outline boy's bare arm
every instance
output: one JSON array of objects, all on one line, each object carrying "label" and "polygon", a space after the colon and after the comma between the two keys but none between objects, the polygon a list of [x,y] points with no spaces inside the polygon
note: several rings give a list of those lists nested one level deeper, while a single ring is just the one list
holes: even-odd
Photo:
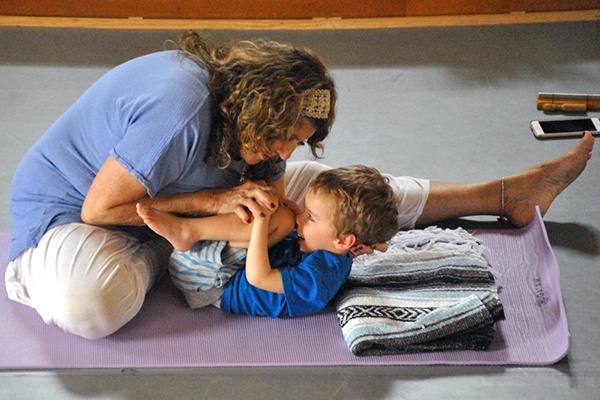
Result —
[{"label": "boy's bare arm", "polygon": [[280,293],[284,293],[281,274],[279,270],[271,268],[268,253],[268,244],[269,224],[271,215],[267,215],[266,219],[260,220],[255,220],[252,224],[252,231],[246,259],[246,276],[250,284],[258,288],[272,292]]}]

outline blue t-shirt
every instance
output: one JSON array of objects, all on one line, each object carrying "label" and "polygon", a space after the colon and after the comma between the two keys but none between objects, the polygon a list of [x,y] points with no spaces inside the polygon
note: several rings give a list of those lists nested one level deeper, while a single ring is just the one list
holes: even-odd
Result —
[{"label": "blue t-shirt", "polygon": [[236,273],[224,289],[220,304],[221,309],[228,312],[254,316],[259,315],[275,318],[285,316],[291,317],[319,312],[332,300],[349,276],[352,264],[352,259],[346,255],[342,256],[319,250],[307,254],[301,253],[297,245],[297,235],[291,235],[268,251],[272,268],[279,268],[283,280],[284,294],[266,291],[252,286],[248,281],[244,269]]},{"label": "blue t-shirt", "polygon": [[[204,160],[211,129],[212,100],[208,86],[208,72],[198,64],[177,51],[164,51],[133,59],[111,70],[93,85],[59,118],[25,156],[15,174],[12,188],[10,210],[13,238],[9,256],[11,260],[28,247],[36,247],[45,232],[53,227],[73,222],[81,222],[80,214],[83,202],[93,180],[107,158],[111,156],[145,186],[150,197],[160,193],[186,193],[208,188],[227,187],[237,184],[246,162],[235,160],[227,171],[207,165]],[[276,176],[263,178],[272,183],[282,176],[286,163],[280,160]]]}]

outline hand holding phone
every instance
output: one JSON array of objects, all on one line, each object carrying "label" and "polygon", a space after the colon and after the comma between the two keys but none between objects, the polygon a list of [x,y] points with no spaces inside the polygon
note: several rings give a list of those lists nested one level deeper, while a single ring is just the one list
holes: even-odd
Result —
[{"label": "hand holding phone", "polygon": [[593,117],[589,117],[587,118],[568,119],[548,120],[535,120],[530,122],[530,127],[535,137],[540,140],[553,139],[575,138],[582,137],[585,131],[589,131],[595,136],[600,136],[600,119]]}]

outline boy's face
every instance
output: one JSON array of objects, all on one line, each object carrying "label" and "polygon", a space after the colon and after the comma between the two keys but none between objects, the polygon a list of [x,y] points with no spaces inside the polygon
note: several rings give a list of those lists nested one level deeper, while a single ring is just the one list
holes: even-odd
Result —
[{"label": "boy's face", "polygon": [[331,197],[319,192],[309,190],[305,199],[305,208],[303,212],[296,217],[297,228],[299,239],[300,251],[307,253],[317,250],[325,250],[335,254],[345,254],[347,250],[342,251],[336,244],[338,244],[338,238],[330,218],[331,214],[335,211]]}]

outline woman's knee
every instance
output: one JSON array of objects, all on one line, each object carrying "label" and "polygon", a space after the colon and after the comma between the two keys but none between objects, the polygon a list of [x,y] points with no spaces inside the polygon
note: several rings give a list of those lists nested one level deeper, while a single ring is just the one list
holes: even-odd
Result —
[{"label": "woman's knee", "polygon": [[67,332],[89,339],[96,339],[105,337],[115,332],[132,319],[139,311],[144,301],[146,290],[146,286],[140,282],[140,278],[137,274],[126,267],[117,266],[112,272],[109,279],[102,280],[92,279],[86,281],[78,278],[76,282],[57,282],[42,289],[38,289],[34,306],[45,322],[59,327]]},{"label": "woman's knee", "polygon": [[7,274],[7,289],[16,295],[10,298],[35,308],[46,323],[58,326],[68,332],[90,339],[94,339],[110,335],[124,325],[135,316],[141,307],[150,284],[150,273],[145,258],[136,256],[140,245],[134,240],[122,234],[80,224],[71,225],[53,229],[46,234],[36,249],[27,249],[12,265],[14,272],[10,279]]}]

